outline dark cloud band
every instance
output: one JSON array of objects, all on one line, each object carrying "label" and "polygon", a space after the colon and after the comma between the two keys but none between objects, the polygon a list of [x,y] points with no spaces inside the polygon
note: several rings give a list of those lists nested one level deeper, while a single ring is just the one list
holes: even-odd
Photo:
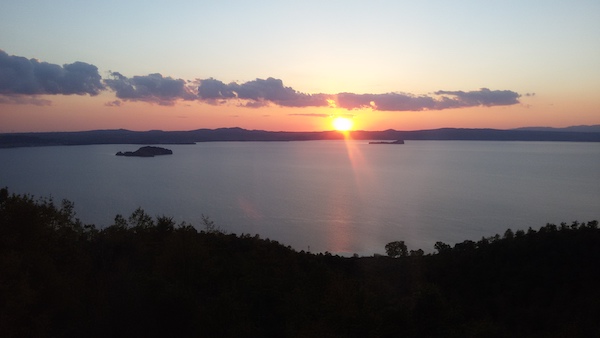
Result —
[{"label": "dark cloud band", "polygon": [[108,79],[104,80],[105,84],[114,91],[119,99],[135,101],[137,100],[158,103],[164,105],[172,105],[177,99],[193,100],[198,97],[187,88],[185,80],[179,79],[174,79],[170,77],[164,77],[160,74],[151,74],[144,76],[136,76],[128,78],[117,72],[111,72],[112,79]]},{"label": "dark cloud band", "polygon": [[9,55],[0,49],[0,94],[11,95],[38,95],[49,94],[53,95],[58,94],[68,95],[75,94],[81,95],[85,94],[96,95],[105,88],[102,82],[96,66],[82,62],[77,62],[70,64],[66,64],[62,66],[45,62],[41,62],[35,59],[29,59],[22,57]]},{"label": "dark cloud band", "polygon": [[490,106],[518,104],[519,93],[507,90],[490,90],[484,87],[477,91],[436,91],[433,96],[418,96],[401,93],[367,94],[344,93],[334,94],[307,94],[296,91],[290,87],[283,86],[282,80],[271,78],[265,80],[258,79],[240,84],[234,83],[226,84],[218,80],[211,78],[199,81],[198,93],[199,99],[214,104],[223,104],[235,99],[248,101],[244,106],[254,107],[266,105],[270,103],[280,106],[291,107],[329,107],[334,106],[350,110],[359,109],[369,109],[383,111],[408,111],[437,110],[481,106]]},{"label": "dark cloud band", "polygon": [[[438,91],[434,93],[437,95],[448,95],[454,98],[449,104],[451,108],[457,106],[460,107],[483,106],[511,105],[519,103],[518,98],[521,96],[515,92],[507,90],[491,90],[486,88],[482,88],[478,91],[471,91],[467,92],[461,91]],[[441,104],[445,103],[443,100]]]},{"label": "dark cloud band", "polygon": [[[429,95],[416,95],[401,93],[367,94],[346,93],[330,94],[307,94],[285,86],[282,80],[270,77],[266,79],[257,79],[242,83],[232,82],[227,84],[214,78],[203,79],[193,82],[167,77],[157,73],[140,76],[127,77],[118,72],[110,72],[110,78],[102,80],[96,66],[82,62],[76,62],[62,66],[16,56],[10,56],[0,49],[0,95],[4,96],[0,103],[10,102],[17,103],[44,104],[49,101],[18,99],[14,96],[30,95],[81,94],[96,95],[107,88],[115,92],[118,99],[125,101],[141,101],[166,105],[172,105],[178,100],[196,100],[215,105],[221,105],[235,102],[238,106],[257,108],[272,105],[287,107],[337,107],[349,110],[368,109],[383,111],[407,111],[438,110],[482,106],[501,106],[518,104],[521,95],[511,90],[491,90],[485,87],[475,91],[451,91],[441,90]],[[117,100],[106,104],[110,106],[120,106],[122,101]]]},{"label": "dark cloud band", "polygon": [[289,87],[284,86],[282,80],[270,77],[266,79],[258,79],[240,84],[234,82],[227,84],[212,78],[201,80],[198,89],[198,94],[200,99],[215,103],[230,99],[239,99],[252,101],[256,103],[262,102],[263,104],[272,103],[276,105],[288,107],[316,107],[327,106],[327,95],[323,94],[309,94],[301,93]]}]

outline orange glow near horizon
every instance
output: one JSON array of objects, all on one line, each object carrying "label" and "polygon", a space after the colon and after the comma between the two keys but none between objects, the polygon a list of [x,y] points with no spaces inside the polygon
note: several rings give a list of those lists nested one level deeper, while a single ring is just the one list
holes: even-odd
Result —
[{"label": "orange glow near horizon", "polygon": [[[179,101],[170,106],[164,106],[142,102],[123,101],[117,106],[106,105],[115,98],[108,92],[93,97],[85,96],[57,96],[45,95],[37,97],[52,103],[40,106],[21,104],[0,104],[0,133],[24,132],[79,131],[100,129],[159,130],[169,131],[236,127],[259,130],[301,132],[332,130],[343,132],[354,130],[376,131],[389,129],[402,130],[417,130],[443,128],[486,128],[505,129],[541,125],[553,127],[564,127],[583,124],[591,125],[598,124],[597,114],[590,114],[595,109],[593,101],[577,98],[563,99],[553,98],[552,104],[541,104],[541,97],[529,98],[531,105],[459,108],[440,111],[435,110],[395,112],[374,110],[370,108],[353,110],[330,107],[301,108],[272,106],[254,109],[233,105],[213,105],[191,101]],[[583,108],[567,116],[563,113],[578,104]]]}]

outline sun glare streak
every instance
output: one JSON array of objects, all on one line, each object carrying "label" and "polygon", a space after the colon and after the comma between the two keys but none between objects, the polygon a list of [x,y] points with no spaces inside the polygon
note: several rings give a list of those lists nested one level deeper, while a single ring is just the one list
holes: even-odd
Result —
[{"label": "sun glare streak", "polygon": [[355,240],[351,227],[351,223],[352,219],[351,215],[347,212],[346,208],[338,203],[331,203],[330,211],[332,216],[328,222],[327,230],[329,231],[328,236],[328,246],[332,247],[333,252],[338,252],[351,253],[352,242]]},{"label": "sun glare streak", "polygon": [[344,146],[354,174],[354,180],[359,191],[366,185],[369,184],[368,180],[372,179],[369,167],[369,165],[365,159],[362,149],[363,144],[353,139],[351,130],[338,130],[343,136]]}]

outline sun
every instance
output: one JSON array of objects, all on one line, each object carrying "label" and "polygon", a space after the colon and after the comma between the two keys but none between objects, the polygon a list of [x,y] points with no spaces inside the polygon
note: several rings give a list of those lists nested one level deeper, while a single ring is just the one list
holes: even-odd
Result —
[{"label": "sun", "polygon": [[343,117],[336,117],[332,122],[332,124],[335,130],[340,131],[347,131],[351,130],[353,125],[353,121],[349,118]]}]

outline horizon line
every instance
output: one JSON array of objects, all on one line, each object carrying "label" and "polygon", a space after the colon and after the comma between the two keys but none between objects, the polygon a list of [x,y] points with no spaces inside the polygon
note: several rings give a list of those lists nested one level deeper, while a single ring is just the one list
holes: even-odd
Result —
[{"label": "horizon line", "polygon": [[392,128],[381,130],[350,130],[343,132],[335,129],[325,130],[301,131],[272,130],[258,129],[251,129],[243,128],[238,126],[230,127],[204,128],[200,128],[185,130],[165,130],[159,129],[139,130],[135,130],[123,128],[107,129],[74,130],[69,131],[65,130],[61,131],[36,131],[0,132],[0,134],[25,134],[60,133],[81,133],[86,132],[109,131],[147,132],[188,132],[202,130],[238,129],[248,131],[254,131],[280,133],[316,133],[333,132],[344,133],[367,132],[384,132],[388,131],[401,132],[409,132],[428,131],[449,129],[462,130],[491,130],[508,131],[529,129],[529,131],[569,131],[569,129],[586,128],[599,129],[591,132],[600,132],[600,124],[593,124],[591,125],[572,125],[564,127],[536,126],[527,126],[504,129],[500,128],[484,127],[473,128],[465,127],[444,127],[423,129],[405,130],[400,130]]}]

